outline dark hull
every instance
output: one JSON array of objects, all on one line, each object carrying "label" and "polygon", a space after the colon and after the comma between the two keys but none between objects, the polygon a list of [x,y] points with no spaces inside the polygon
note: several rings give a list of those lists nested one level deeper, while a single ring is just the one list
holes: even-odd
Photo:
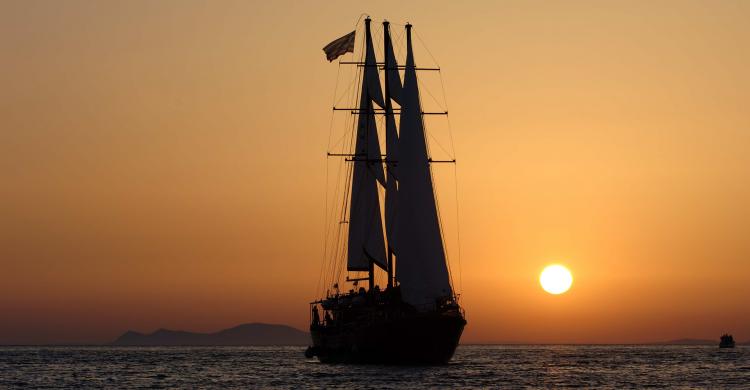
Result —
[{"label": "dark hull", "polygon": [[320,327],[311,329],[313,344],[310,352],[324,363],[357,363],[380,364],[424,365],[446,364],[453,356],[466,322],[461,314],[457,312],[446,313],[429,312],[403,315],[393,319],[363,320],[349,322],[339,327]]}]

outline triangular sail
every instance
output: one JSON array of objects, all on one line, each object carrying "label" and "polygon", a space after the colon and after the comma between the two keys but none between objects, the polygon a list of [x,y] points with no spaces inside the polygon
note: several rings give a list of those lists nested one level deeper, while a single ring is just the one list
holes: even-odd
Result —
[{"label": "triangular sail", "polygon": [[366,21],[366,51],[359,108],[358,123],[356,133],[355,153],[352,159],[353,171],[350,208],[347,269],[351,271],[367,271],[371,261],[383,267],[387,266],[384,238],[378,192],[378,182],[385,183],[384,174],[380,158],[380,149],[374,112],[373,101],[379,97],[380,106],[384,106],[370,30],[370,22],[369,17]]},{"label": "triangular sail", "polygon": [[399,74],[397,61],[394,52],[389,27],[389,22],[385,21],[384,23],[385,64],[386,71],[385,88],[389,91],[388,96],[400,105],[401,103],[401,93],[402,87],[401,78]]},{"label": "triangular sail", "polygon": [[370,25],[371,20],[368,17],[365,21],[366,38],[365,61],[365,69],[363,77],[363,91],[366,87],[369,99],[376,103],[380,108],[384,108],[384,101],[379,76],[378,74],[376,58],[371,36]]},{"label": "triangular sail", "polygon": [[407,54],[403,87],[401,96],[402,100],[398,149],[399,154],[398,167],[398,219],[397,240],[398,246],[396,276],[400,284],[403,299],[419,309],[428,310],[440,299],[452,295],[433,187],[424,128],[411,39],[411,25],[407,25]]},{"label": "triangular sail", "polygon": [[389,28],[389,22],[383,22],[384,29],[385,59],[386,70],[384,74],[385,80],[385,125],[386,147],[386,171],[385,216],[386,233],[389,249],[396,254],[397,200],[397,175],[396,171],[398,158],[398,134],[391,99],[399,101],[402,86],[392,45]]}]

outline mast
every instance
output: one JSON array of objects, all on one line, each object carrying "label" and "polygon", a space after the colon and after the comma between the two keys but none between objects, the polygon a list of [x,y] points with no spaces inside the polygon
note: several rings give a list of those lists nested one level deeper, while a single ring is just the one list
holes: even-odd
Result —
[{"label": "mast", "polygon": [[365,55],[357,124],[355,150],[352,159],[353,166],[350,203],[347,271],[368,271],[369,288],[374,288],[374,265],[376,264],[385,269],[387,265],[383,227],[378,192],[378,183],[384,184],[385,180],[380,153],[380,147],[375,120],[373,102],[383,108],[384,105],[370,29],[370,19],[366,18],[365,23],[366,28]]},{"label": "mast", "polygon": [[386,233],[388,244],[388,264],[387,268],[388,278],[388,287],[392,287],[394,282],[393,256],[395,251],[397,199],[398,191],[396,169],[398,158],[398,136],[391,99],[400,102],[401,82],[390,36],[389,21],[383,21],[384,39],[384,60],[385,70],[384,75],[385,97],[386,145],[386,179],[385,212]]},{"label": "mast", "polygon": [[407,50],[403,87],[401,91],[401,113],[398,143],[399,160],[398,167],[398,212],[397,247],[398,265],[396,276],[400,283],[402,296],[406,302],[414,305],[420,310],[430,310],[439,299],[450,297],[452,293],[447,267],[435,197],[426,140],[411,37],[411,24],[406,24]]}]

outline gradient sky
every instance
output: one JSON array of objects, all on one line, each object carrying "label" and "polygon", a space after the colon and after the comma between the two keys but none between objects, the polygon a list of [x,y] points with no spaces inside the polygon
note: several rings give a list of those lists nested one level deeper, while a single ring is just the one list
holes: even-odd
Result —
[{"label": "gradient sky", "polygon": [[[253,321],[285,323],[305,329],[322,261],[326,149],[337,66],[326,61],[320,47],[351,30],[361,12],[398,23],[412,22],[443,70],[456,150],[461,218],[461,294],[469,321],[462,342],[643,342],[685,337],[714,338],[729,330],[741,340],[750,339],[750,201],[750,53],[750,2],[738,1],[401,2],[99,1],[1,1],[0,15],[0,343],[105,342],[128,329],[150,332],[161,327],[205,332]],[[566,264],[575,275],[572,290],[558,297],[544,293],[537,281],[540,270],[551,261]]]}]

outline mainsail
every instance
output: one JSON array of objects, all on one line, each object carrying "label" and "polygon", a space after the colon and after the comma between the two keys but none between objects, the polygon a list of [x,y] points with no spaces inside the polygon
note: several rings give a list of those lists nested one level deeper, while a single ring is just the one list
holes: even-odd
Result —
[{"label": "mainsail", "polygon": [[397,259],[396,276],[401,286],[402,296],[405,301],[423,310],[429,310],[439,298],[450,297],[452,293],[437,211],[429,162],[413,53],[411,35],[411,25],[406,25],[407,42],[407,55],[403,88],[401,92],[401,108],[400,129],[398,143],[398,200]]},{"label": "mainsail", "polygon": [[370,29],[369,17],[366,21],[365,63],[363,73],[357,130],[356,135],[355,152],[352,159],[353,167],[349,224],[348,251],[347,270],[352,271],[369,271],[371,262],[387,267],[384,238],[378,192],[378,182],[385,184],[385,178],[381,162],[381,155],[375,119],[373,101],[382,108],[384,105]]}]

